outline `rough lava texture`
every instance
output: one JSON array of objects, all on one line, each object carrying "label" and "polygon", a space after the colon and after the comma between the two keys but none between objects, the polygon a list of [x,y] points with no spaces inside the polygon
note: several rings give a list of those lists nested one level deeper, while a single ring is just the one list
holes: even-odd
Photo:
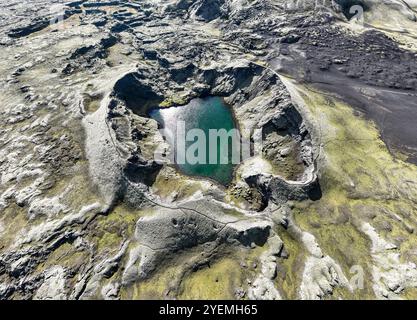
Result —
[{"label": "rough lava texture", "polygon": [[[416,1],[211,0],[73,1],[36,0],[26,4],[15,0],[0,4],[0,129],[0,299],[165,299],[188,298],[261,299],[417,299],[417,193],[416,146],[417,88]],[[186,177],[155,155],[170,156],[170,150],[155,121],[147,115],[151,108],[181,107],[197,97],[220,96],[230,106],[244,138],[264,143],[236,169],[232,183],[226,187],[208,180]]]}]

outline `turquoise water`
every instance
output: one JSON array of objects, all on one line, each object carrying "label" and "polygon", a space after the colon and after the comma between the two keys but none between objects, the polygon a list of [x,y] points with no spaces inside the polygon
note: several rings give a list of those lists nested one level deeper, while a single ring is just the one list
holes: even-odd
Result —
[{"label": "turquoise water", "polygon": [[[179,171],[189,176],[204,177],[212,179],[224,185],[229,184],[233,178],[233,173],[236,162],[232,158],[240,155],[239,149],[232,147],[232,138],[224,139],[225,143],[221,144],[219,139],[210,139],[209,129],[224,129],[228,131],[233,129],[237,129],[231,109],[224,103],[223,99],[216,97],[210,97],[201,99],[194,99],[186,106],[154,109],[150,112],[149,116],[159,122],[162,127],[176,137],[167,139],[175,153],[175,164]],[[197,128],[202,130],[205,134],[205,139],[195,137],[193,141],[185,141],[183,146],[177,133],[181,131],[183,126],[186,129],[182,132],[190,133],[189,130]],[[191,148],[199,140],[204,143],[204,148]],[[206,159],[193,164],[193,158],[188,156],[190,153],[201,160]],[[219,157],[223,153],[223,158]]]}]

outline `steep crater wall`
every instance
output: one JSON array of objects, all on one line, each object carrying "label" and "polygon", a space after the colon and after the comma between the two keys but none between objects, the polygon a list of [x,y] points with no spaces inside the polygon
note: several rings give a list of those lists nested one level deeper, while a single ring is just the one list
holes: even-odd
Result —
[{"label": "steep crater wall", "polygon": [[[292,188],[291,180],[300,180],[300,184],[305,183],[306,172],[314,171],[313,153],[309,131],[302,118],[293,104],[284,86],[275,74],[260,66],[246,61],[238,61],[230,64],[216,66],[212,68],[200,68],[195,65],[171,64],[163,68],[138,70],[127,74],[117,81],[109,97],[106,114],[106,120],[115,144],[124,163],[122,173],[128,183],[122,191],[127,202],[134,203],[137,199],[131,186],[140,186],[141,192],[152,185],[163,165],[154,160],[155,147],[165,142],[159,132],[157,123],[148,116],[149,109],[160,107],[168,107],[185,105],[195,98],[210,96],[221,96],[233,109],[240,126],[250,139],[254,140],[256,131],[262,131],[264,140],[268,134],[267,145],[263,149],[263,156],[272,162],[276,162],[288,171],[274,177],[282,182]],[[178,74],[183,74],[182,78],[178,79]],[[177,70],[189,70],[181,73]],[[259,184],[257,188],[265,188]],[[151,76],[158,73],[159,77]],[[250,177],[247,181],[253,181]]]}]

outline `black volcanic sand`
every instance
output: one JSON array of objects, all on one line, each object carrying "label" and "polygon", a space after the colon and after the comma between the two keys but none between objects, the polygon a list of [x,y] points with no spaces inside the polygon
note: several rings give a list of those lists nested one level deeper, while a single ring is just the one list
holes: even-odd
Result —
[{"label": "black volcanic sand", "polygon": [[401,49],[388,37],[378,32],[370,31],[358,36],[327,26],[308,29],[297,44],[281,44],[279,48],[280,54],[277,58],[271,61],[271,65],[279,72],[286,74],[302,82],[311,84],[320,91],[331,93],[365,115],[365,117],[375,122],[381,133],[381,137],[391,151],[400,151],[408,155],[408,161],[417,165],[417,54]]}]

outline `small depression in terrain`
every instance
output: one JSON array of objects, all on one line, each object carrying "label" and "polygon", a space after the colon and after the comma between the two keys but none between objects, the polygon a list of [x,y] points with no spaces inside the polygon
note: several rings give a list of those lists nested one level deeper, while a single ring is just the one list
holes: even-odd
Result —
[{"label": "small depression in terrain", "polygon": [[[224,129],[228,132],[233,129],[238,129],[231,109],[220,97],[194,98],[190,103],[185,106],[153,109],[149,112],[149,116],[158,122],[165,130],[165,135],[173,153],[174,162],[178,170],[182,173],[190,176],[206,178],[214,180],[221,184],[226,186],[232,181],[235,165],[232,160],[234,152],[240,151],[232,147],[232,138],[228,138],[228,143],[221,143],[218,137],[214,144],[209,133],[211,129],[219,130]],[[183,126],[187,139],[182,138],[178,139],[178,133],[181,132]],[[195,129],[199,129],[200,135],[194,135]],[[206,160],[195,163],[196,158]],[[184,142],[183,146],[180,141]],[[216,161],[212,160],[217,157]],[[204,132],[204,136],[200,134]]]}]

